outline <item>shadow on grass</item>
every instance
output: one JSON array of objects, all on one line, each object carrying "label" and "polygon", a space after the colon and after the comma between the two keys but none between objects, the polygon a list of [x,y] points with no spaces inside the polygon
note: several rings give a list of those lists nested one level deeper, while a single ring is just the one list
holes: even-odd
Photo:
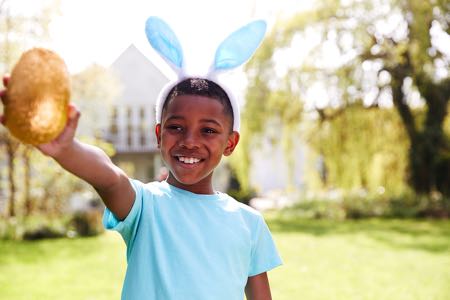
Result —
[{"label": "shadow on grass", "polygon": [[338,221],[295,218],[291,216],[287,217],[280,215],[272,215],[267,218],[268,224],[272,232],[291,233],[300,233],[317,236],[334,235],[364,235],[370,238],[392,247],[402,249],[413,249],[431,252],[450,252],[450,220],[430,220],[420,219],[416,220],[412,219],[372,219],[352,220]]}]

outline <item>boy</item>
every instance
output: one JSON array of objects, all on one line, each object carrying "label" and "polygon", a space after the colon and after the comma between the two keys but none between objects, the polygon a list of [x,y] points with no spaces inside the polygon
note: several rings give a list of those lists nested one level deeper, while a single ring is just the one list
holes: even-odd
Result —
[{"label": "boy", "polygon": [[281,264],[269,231],[260,214],[225,194],[214,191],[212,184],[212,176],[223,155],[231,155],[239,141],[239,133],[232,130],[235,116],[226,92],[218,85],[208,79],[188,78],[171,89],[162,106],[161,122],[156,125],[155,131],[161,155],[169,171],[166,181],[146,184],[128,178],[126,174],[111,162],[104,152],[97,148],[80,142],[74,138],[80,114],[74,106],[70,106],[68,123],[61,135],[50,143],[38,146],[41,152],[53,158],[65,169],[91,184],[106,204],[104,219],[105,228],[117,230],[122,236],[127,246],[127,271],[122,293],[122,299],[196,299],[244,299],[244,289],[247,299],[256,300],[271,299],[270,289],[266,272]]}]

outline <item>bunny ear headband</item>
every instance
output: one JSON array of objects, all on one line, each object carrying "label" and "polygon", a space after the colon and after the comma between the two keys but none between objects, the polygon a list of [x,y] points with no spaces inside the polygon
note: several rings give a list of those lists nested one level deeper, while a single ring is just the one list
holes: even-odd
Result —
[{"label": "bunny ear headband", "polygon": [[[238,67],[247,61],[253,54],[259,46],[265,34],[266,29],[266,25],[265,21],[259,20],[248,24],[229,35],[218,47],[215,53],[214,60],[209,69],[202,77],[214,82],[224,89],[230,100],[234,118],[233,131],[239,131],[240,123],[239,105],[231,91],[223,84],[219,82],[218,74],[225,71],[229,71]],[[162,90],[159,95],[156,104],[156,122],[161,124],[162,110],[165,101],[172,88],[182,81],[193,76],[189,76],[185,68],[185,62],[181,45],[177,37],[170,27],[160,18],[152,16],[147,19],[145,31],[150,44],[178,75],[177,79],[168,83]]]}]

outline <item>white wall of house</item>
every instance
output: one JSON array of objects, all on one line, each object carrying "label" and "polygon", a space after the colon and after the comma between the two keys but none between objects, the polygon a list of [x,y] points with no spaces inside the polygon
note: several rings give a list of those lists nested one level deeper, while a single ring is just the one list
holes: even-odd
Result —
[{"label": "white wall of house", "polygon": [[168,81],[167,77],[152,64],[134,45],[130,45],[116,60],[111,66],[111,70],[118,76],[122,86],[122,90],[114,102],[113,114],[110,127],[108,131],[107,137],[115,146],[117,152],[113,159],[116,163],[128,171],[129,175],[144,181],[148,181],[153,180],[159,169],[157,142],[154,134],[155,118],[155,103],[161,89]]},{"label": "white wall of house", "polygon": [[[294,188],[298,190],[304,189],[305,184],[305,180],[304,176],[305,172],[305,155],[306,149],[301,143],[297,143],[293,151],[295,159],[292,166],[289,166],[285,153],[279,141],[271,141],[268,139],[263,139],[257,146],[253,148],[251,158],[252,162],[250,170],[251,184],[261,194],[267,194],[272,191],[277,190],[284,190],[288,188]],[[290,168],[292,168],[293,172],[293,176],[290,178]]]}]

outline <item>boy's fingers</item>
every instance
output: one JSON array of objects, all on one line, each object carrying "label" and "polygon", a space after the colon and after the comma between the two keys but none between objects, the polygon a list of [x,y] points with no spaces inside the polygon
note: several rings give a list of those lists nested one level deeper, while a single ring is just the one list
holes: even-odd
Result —
[{"label": "boy's fingers", "polygon": [[0,90],[0,99],[2,104],[5,105],[7,101],[6,92],[6,90]]},{"label": "boy's fingers", "polygon": [[68,115],[69,119],[73,119],[80,116],[78,115],[80,114],[78,108],[74,105],[76,104],[70,103],[69,102],[68,111],[69,109]]},{"label": "boy's fingers", "polygon": [[72,103],[69,104],[69,109],[68,118],[69,118],[68,122],[68,126],[70,126],[76,128],[81,114],[80,113],[76,106]]},{"label": "boy's fingers", "polygon": [[[5,99],[6,91],[6,89],[2,89],[1,91],[0,89],[0,98],[3,104],[5,104],[6,97]],[[10,77],[8,74],[3,76],[3,86],[6,88],[9,82],[10,78]]]},{"label": "boy's fingers", "polygon": [[74,111],[75,113],[77,109],[76,107],[73,103],[69,103],[68,107],[68,111],[69,117],[74,117],[75,115]]},{"label": "boy's fingers", "polygon": [[3,76],[3,86],[6,87],[7,87],[8,84],[10,79],[10,75],[8,74],[7,74]]},{"label": "boy's fingers", "polygon": [[0,115],[0,123],[4,125],[5,123],[5,116],[4,115]]}]

